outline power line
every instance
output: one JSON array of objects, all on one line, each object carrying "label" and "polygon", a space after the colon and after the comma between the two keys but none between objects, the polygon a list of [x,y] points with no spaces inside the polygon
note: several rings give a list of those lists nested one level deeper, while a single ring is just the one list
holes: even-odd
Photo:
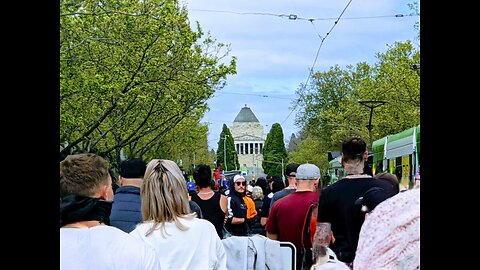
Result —
[{"label": "power line", "polygon": [[[312,22],[318,20],[324,21],[329,20],[338,20],[338,17],[315,18],[311,18],[301,17],[295,14],[279,14],[260,12],[240,12],[221,10],[217,10],[195,9],[189,9],[189,11],[211,12],[214,13],[223,13],[241,15],[250,15],[267,16],[271,16],[283,18],[287,18],[290,20],[303,20]],[[350,20],[367,19],[390,18],[399,18],[415,16],[421,16],[417,13],[412,13],[410,14],[405,14],[383,15],[370,16],[352,17],[346,17],[342,20]]]},{"label": "power line", "polygon": [[[321,48],[325,40],[329,35],[335,27],[346,10],[352,1],[353,0],[350,0],[340,14],[336,20],[333,25],[323,38],[319,35],[321,37],[321,41],[315,57],[314,62],[311,68],[308,76],[304,85],[303,84],[303,88],[307,87],[308,83],[309,80],[313,73],[314,68],[316,64],[319,54]],[[296,104],[295,104],[293,108],[287,116],[282,122],[282,124],[286,122],[286,121],[297,107],[298,105],[298,99]],[[313,25],[313,19],[311,22]]]},{"label": "power line", "polygon": [[217,97],[223,94],[227,94],[244,95],[257,96],[267,98],[285,99],[291,99],[291,98],[275,96],[260,94],[250,94],[246,93],[228,92],[222,92],[218,93]]}]

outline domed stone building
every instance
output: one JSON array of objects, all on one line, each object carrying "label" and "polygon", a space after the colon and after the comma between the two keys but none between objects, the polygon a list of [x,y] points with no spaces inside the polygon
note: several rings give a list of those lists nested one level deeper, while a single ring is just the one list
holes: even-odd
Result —
[{"label": "domed stone building", "polygon": [[261,176],[265,176],[263,169],[261,165],[263,160],[263,149],[267,133],[264,132],[263,126],[249,107],[245,106],[240,111],[233,122],[233,126],[230,127],[238,157],[238,160],[242,171],[246,171],[247,175],[246,179],[251,180],[254,176],[257,178]]}]

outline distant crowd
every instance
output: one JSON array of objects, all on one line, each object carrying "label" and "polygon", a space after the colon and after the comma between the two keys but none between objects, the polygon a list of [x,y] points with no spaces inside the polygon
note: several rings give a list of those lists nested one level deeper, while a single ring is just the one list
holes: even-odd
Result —
[{"label": "distant crowd", "polygon": [[[286,166],[283,176],[271,175],[248,182],[242,173],[226,178],[218,167],[213,172],[210,166],[203,164],[196,166],[193,172],[193,181],[188,180],[175,162],[163,159],[154,159],[146,162],[138,158],[127,159],[120,164],[118,182],[112,180],[109,164],[103,157],[90,153],[68,155],[60,163],[60,269],[200,269],[294,269],[301,270],[344,269],[403,269],[407,270],[420,269],[420,208],[420,175],[415,176],[416,188],[400,191],[399,182],[395,174],[384,172],[374,175],[364,169],[368,156],[367,145],[362,138],[352,137],[343,141],[341,155],[345,176],[334,183],[322,182],[320,170],[316,165],[291,163]],[[289,242],[295,247],[295,265],[284,265],[280,243]]]}]

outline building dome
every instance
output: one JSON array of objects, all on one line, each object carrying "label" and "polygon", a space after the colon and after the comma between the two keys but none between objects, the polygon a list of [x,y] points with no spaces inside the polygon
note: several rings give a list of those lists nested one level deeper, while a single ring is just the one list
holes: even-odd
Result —
[{"label": "building dome", "polygon": [[251,110],[249,107],[245,106],[246,107],[243,107],[236,117],[233,122],[235,123],[244,122],[258,122],[259,124],[259,121],[255,115]]}]

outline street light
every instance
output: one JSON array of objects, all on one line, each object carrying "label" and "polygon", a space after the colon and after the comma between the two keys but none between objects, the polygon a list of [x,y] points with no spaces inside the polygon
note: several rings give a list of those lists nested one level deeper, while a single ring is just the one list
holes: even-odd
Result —
[{"label": "street light", "polygon": [[226,156],[226,139],[228,136],[229,135],[224,135],[224,137],[222,138],[224,141],[224,161],[225,171],[227,171],[227,167]]},{"label": "street light", "polygon": [[372,138],[372,127],[373,129],[372,122],[373,112],[374,108],[384,105],[387,102],[385,101],[378,101],[369,100],[365,101],[359,101],[360,104],[370,108],[370,112],[369,123],[367,126],[368,132],[369,130],[370,147],[372,148],[373,139]]}]

